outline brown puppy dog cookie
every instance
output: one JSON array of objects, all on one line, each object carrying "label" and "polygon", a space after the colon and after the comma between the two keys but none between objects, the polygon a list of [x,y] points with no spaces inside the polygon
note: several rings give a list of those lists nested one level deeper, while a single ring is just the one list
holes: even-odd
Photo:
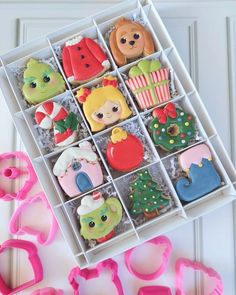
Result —
[{"label": "brown puppy dog cookie", "polygon": [[137,58],[141,56],[146,56],[154,53],[155,49],[152,37],[150,33],[139,23],[124,18],[120,18],[117,22],[114,29],[111,33],[109,39],[110,47],[114,58],[116,62],[120,67],[126,64],[128,59],[132,59]]}]

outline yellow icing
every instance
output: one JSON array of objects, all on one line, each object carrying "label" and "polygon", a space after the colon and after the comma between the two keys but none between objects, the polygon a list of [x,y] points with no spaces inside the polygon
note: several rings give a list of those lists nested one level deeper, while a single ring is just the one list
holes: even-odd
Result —
[{"label": "yellow icing", "polygon": [[111,141],[114,143],[121,142],[119,141],[124,140],[126,139],[128,135],[126,131],[119,127],[117,127],[112,130]]}]

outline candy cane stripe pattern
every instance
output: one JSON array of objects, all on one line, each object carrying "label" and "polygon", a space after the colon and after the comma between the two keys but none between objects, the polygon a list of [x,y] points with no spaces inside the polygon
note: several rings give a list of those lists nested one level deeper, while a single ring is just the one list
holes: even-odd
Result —
[{"label": "candy cane stripe pattern", "polygon": [[[50,129],[54,128],[55,145],[60,146],[65,146],[70,144],[74,142],[77,138],[78,132],[77,127],[78,129],[78,121],[74,113],[69,113],[64,107],[57,103],[52,101],[44,103],[37,108],[35,114],[35,120],[39,127],[43,129]],[[57,127],[57,123],[58,125],[60,128]]]}]

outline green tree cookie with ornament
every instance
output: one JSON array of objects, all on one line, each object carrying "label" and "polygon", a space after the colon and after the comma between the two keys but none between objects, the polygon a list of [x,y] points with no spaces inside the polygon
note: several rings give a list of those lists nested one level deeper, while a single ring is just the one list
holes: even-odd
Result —
[{"label": "green tree cookie with ornament", "polygon": [[133,215],[145,214],[144,215],[146,219],[151,219],[159,215],[161,210],[165,207],[169,205],[170,201],[170,197],[163,195],[162,191],[158,188],[158,184],[153,180],[147,169],[138,173],[136,179],[130,183],[130,187],[131,193],[129,197],[132,203],[129,212]]}]

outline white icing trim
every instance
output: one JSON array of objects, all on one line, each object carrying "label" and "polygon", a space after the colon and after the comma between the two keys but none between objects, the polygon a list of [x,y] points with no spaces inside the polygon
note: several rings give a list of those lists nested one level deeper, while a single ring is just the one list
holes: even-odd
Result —
[{"label": "white icing trim", "polygon": [[64,44],[67,46],[72,46],[80,42],[83,38],[83,36],[78,36],[74,38],[70,40],[69,40]]},{"label": "white icing trim", "polygon": [[77,138],[77,131],[74,131],[67,139],[57,144],[57,146],[65,146],[69,145],[74,142]]},{"label": "white icing trim", "polygon": [[105,69],[109,69],[111,65],[110,66],[110,61],[109,60],[104,60],[102,63],[102,65]]},{"label": "white icing trim", "polygon": [[82,198],[84,199],[81,200],[81,204],[77,209],[77,213],[81,216],[89,213],[97,209],[103,205],[104,203],[104,198],[102,197],[96,200],[94,200],[92,195],[88,195]]},{"label": "white icing trim", "polygon": [[63,174],[71,163],[73,159],[85,159],[88,161],[92,162],[96,162],[98,159],[96,153],[92,151],[91,146],[90,148],[70,147],[63,152],[58,159],[53,168],[53,174],[56,176]]},{"label": "white icing trim", "polygon": [[68,82],[71,83],[75,81],[75,80],[74,76],[71,76],[67,78]]}]

